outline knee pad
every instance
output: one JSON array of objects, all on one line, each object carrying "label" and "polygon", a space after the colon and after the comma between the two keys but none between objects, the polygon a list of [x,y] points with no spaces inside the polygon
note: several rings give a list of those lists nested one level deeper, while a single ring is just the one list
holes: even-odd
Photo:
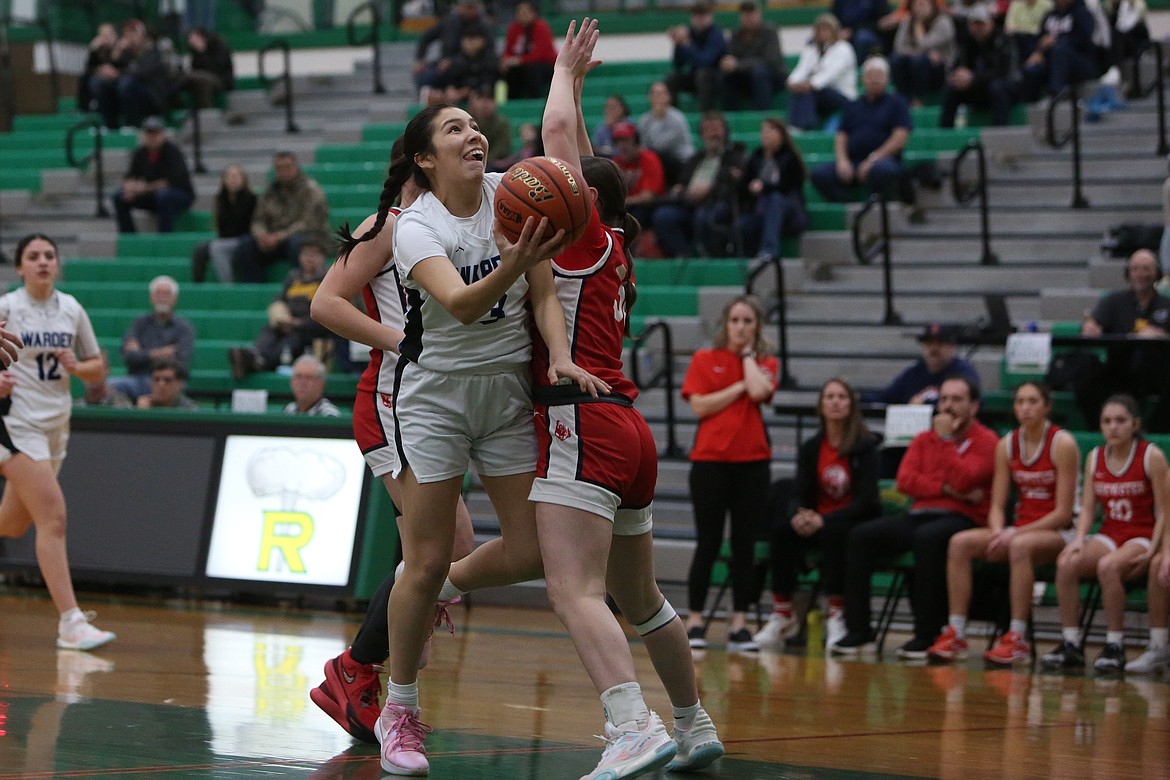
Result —
[{"label": "knee pad", "polygon": [[663,603],[659,610],[647,620],[634,626],[639,636],[645,636],[667,624],[678,615],[668,600],[664,599]]}]

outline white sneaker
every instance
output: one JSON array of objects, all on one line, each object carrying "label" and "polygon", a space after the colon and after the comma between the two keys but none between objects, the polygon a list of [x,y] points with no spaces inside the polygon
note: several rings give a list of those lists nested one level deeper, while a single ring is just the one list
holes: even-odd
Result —
[{"label": "white sneaker", "polygon": [[724,747],[718,738],[715,727],[706,711],[701,706],[693,719],[692,726],[684,731],[675,726],[673,737],[677,747],[677,754],[666,766],[666,770],[683,772],[703,769],[724,755]]},{"label": "white sneaker", "polygon": [[1125,672],[1135,674],[1153,674],[1159,671],[1166,671],[1170,666],[1170,646],[1155,649],[1149,648],[1133,661],[1125,665]]},{"label": "white sneaker", "polygon": [[58,649],[77,650],[91,650],[113,641],[117,637],[114,632],[99,630],[89,622],[96,618],[96,612],[87,612],[75,616],[70,620],[60,620],[57,644]]},{"label": "white sneaker", "polygon": [[848,630],[846,626],[844,611],[843,609],[830,610],[825,630],[825,638],[826,648],[831,649],[848,634]]},{"label": "white sneaker", "polygon": [[799,624],[795,617],[790,615],[786,616],[774,612],[761,630],[754,635],[753,640],[762,649],[782,650],[786,639],[797,634],[799,630]]},{"label": "white sneaker", "polygon": [[599,763],[592,772],[582,777],[581,780],[618,780],[622,778],[631,778],[660,768],[668,763],[675,755],[678,749],[675,739],[668,734],[659,716],[651,711],[649,720],[644,730],[622,730],[607,722],[605,726],[606,735],[601,737],[607,744]]}]

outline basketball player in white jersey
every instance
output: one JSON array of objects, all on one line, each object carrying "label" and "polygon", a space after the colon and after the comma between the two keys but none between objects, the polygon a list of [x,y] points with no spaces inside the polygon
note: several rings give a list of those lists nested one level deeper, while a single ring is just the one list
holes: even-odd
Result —
[{"label": "basketball player in white jersey", "polygon": [[[404,337],[403,293],[392,254],[393,227],[398,214],[422,193],[410,180],[403,187],[398,200],[400,207],[390,207],[381,230],[368,242],[357,244],[347,256],[332,265],[312,300],[311,317],[343,338],[370,346],[370,362],[359,380],[353,418],[354,437],[373,475],[381,479],[397,510],[401,536],[403,503],[402,488],[393,474],[400,466],[393,419],[395,370],[398,362],[398,346]],[[384,663],[388,654],[387,607],[394,578],[393,573],[383,581],[369,603],[367,615],[349,650],[325,663],[325,681],[309,693],[312,700],[354,738],[375,743],[374,726],[380,712],[381,685],[377,666]],[[471,520],[462,497],[458,500],[453,560],[467,555],[475,544]],[[373,213],[358,226],[356,235],[364,235],[377,223],[378,215]],[[393,143],[391,161],[402,157],[402,138]],[[361,311],[352,303],[359,294],[363,296],[366,312]],[[419,668],[425,665],[426,649]]]},{"label": "basketball player in white jersey", "polygon": [[74,297],[54,289],[61,263],[55,243],[49,237],[35,233],[20,240],[15,253],[17,270],[24,286],[0,297],[0,320],[23,341],[18,360],[0,374],[0,473],[7,481],[0,503],[0,536],[21,537],[33,523],[36,527],[36,555],[41,573],[59,615],[57,647],[64,649],[92,650],[115,639],[114,633],[97,629],[78,607],[73,587],[66,550],[66,505],[57,477],[66,453],[71,411],[70,376],[89,381],[102,377],[105,368],[88,315]]}]

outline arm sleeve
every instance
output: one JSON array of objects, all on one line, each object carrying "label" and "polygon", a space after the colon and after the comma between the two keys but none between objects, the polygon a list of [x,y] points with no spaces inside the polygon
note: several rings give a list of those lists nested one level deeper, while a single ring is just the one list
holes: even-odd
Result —
[{"label": "arm sleeve", "polygon": [[802,49],[795,67],[788,77],[788,83],[799,83],[804,81],[810,77],[815,56],[811,46],[807,46]]},{"label": "arm sleeve", "polygon": [[79,305],[76,340],[74,351],[79,359],[84,360],[95,357],[100,356],[100,348],[91,322],[85,309]]},{"label": "arm sleeve", "polygon": [[411,274],[414,266],[426,259],[439,256],[448,257],[448,252],[439,240],[434,230],[425,224],[419,214],[407,211],[400,215],[395,224],[393,240],[393,251],[395,262],[404,282],[412,281]]},{"label": "arm sleeve", "polygon": [[[957,459],[953,443],[941,441],[932,430],[920,434],[912,440],[899,466],[896,477],[896,483],[898,490],[916,501],[941,497],[943,480],[939,475],[944,472],[935,465],[942,457],[941,449],[949,449],[953,458]],[[950,444],[949,448],[943,448],[941,444]]]},{"label": "arm sleeve", "polygon": [[851,501],[845,506],[831,513],[825,518],[827,523],[830,519],[856,522],[877,516],[880,512],[880,502],[879,479],[880,461],[878,449],[874,445],[850,459],[853,468]]},{"label": "arm sleeve", "polygon": [[[140,316],[132,322],[124,334],[121,352],[123,362],[128,372],[132,374],[145,372],[149,369],[150,359],[148,350],[142,346],[141,328],[145,320]],[[126,343],[132,339],[136,340],[139,344],[139,349],[133,350],[126,349]]]},{"label": "arm sleeve", "polygon": [[693,395],[701,395],[711,392],[719,388],[713,387],[709,353],[704,350],[696,352],[688,366],[681,391],[682,398],[686,399]]},{"label": "arm sleeve", "polygon": [[664,170],[660,159],[656,153],[651,151],[643,157],[642,175],[638,190],[659,196],[665,192],[665,181]]},{"label": "arm sleeve", "polygon": [[812,509],[817,505],[817,477],[816,468],[821,436],[815,436],[799,446],[795,485],[798,507]]},{"label": "arm sleeve", "polygon": [[193,325],[187,320],[183,318],[177,318],[176,325],[178,335],[175,358],[186,370],[190,370],[193,354],[196,334]]},{"label": "arm sleeve", "polygon": [[535,63],[550,63],[555,62],[557,52],[549,25],[542,20],[538,20],[533,26],[531,43],[529,51],[521,57],[521,61],[526,64]]},{"label": "arm sleeve", "polygon": [[936,455],[936,462],[942,464],[942,470],[946,475],[946,482],[959,492],[968,492],[976,488],[989,486],[994,473],[995,461],[995,448],[998,442],[994,434],[980,426],[971,433],[971,442],[966,452],[961,457],[956,448],[951,447],[941,448]]}]

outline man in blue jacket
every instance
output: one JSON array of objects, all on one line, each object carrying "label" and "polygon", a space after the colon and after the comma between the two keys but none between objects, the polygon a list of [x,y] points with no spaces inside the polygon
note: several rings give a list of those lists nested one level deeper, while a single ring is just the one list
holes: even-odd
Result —
[{"label": "man in blue jacket", "polygon": [[1082,0],[1055,0],[1055,6],[1045,17],[1041,25],[1041,33],[1035,52],[1025,61],[1022,72],[1025,94],[1032,101],[1039,99],[1045,91],[1052,96],[1059,94],[1065,87],[1096,77],[1100,72],[1097,51],[1093,42],[1095,19]]},{"label": "man in blue jacket", "polygon": [[957,355],[957,335],[954,328],[940,323],[929,323],[917,337],[922,349],[922,357],[898,374],[888,386],[881,390],[861,392],[861,401],[869,403],[900,404],[934,404],[938,398],[938,392],[943,380],[949,377],[960,376],[968,380],[975,386],[979,387],[979,374],[971,363]]},{"label": "man in blue jacket", "polygon": [[864,62],[870,55],[882,53],[882,39],[878,29],[878,22],[890,11],[887,0],[832,0],[831,11],[841,24],[841,37],[849,41],[854,48],[858,62]]},{"label": "man in blue jacket", "polygon": [[679,26],[673,28],[668,32],[674,44],[671,72],[665,80],[671,92],[676,98],[680,91],[695,93],[701,112],[716,109],[716,93],[719,80],[719,63],[728,50],[725,31],[715,23],[712,8],[705,2],[698,2],[691,9],[691,23],[689,27]]}]

